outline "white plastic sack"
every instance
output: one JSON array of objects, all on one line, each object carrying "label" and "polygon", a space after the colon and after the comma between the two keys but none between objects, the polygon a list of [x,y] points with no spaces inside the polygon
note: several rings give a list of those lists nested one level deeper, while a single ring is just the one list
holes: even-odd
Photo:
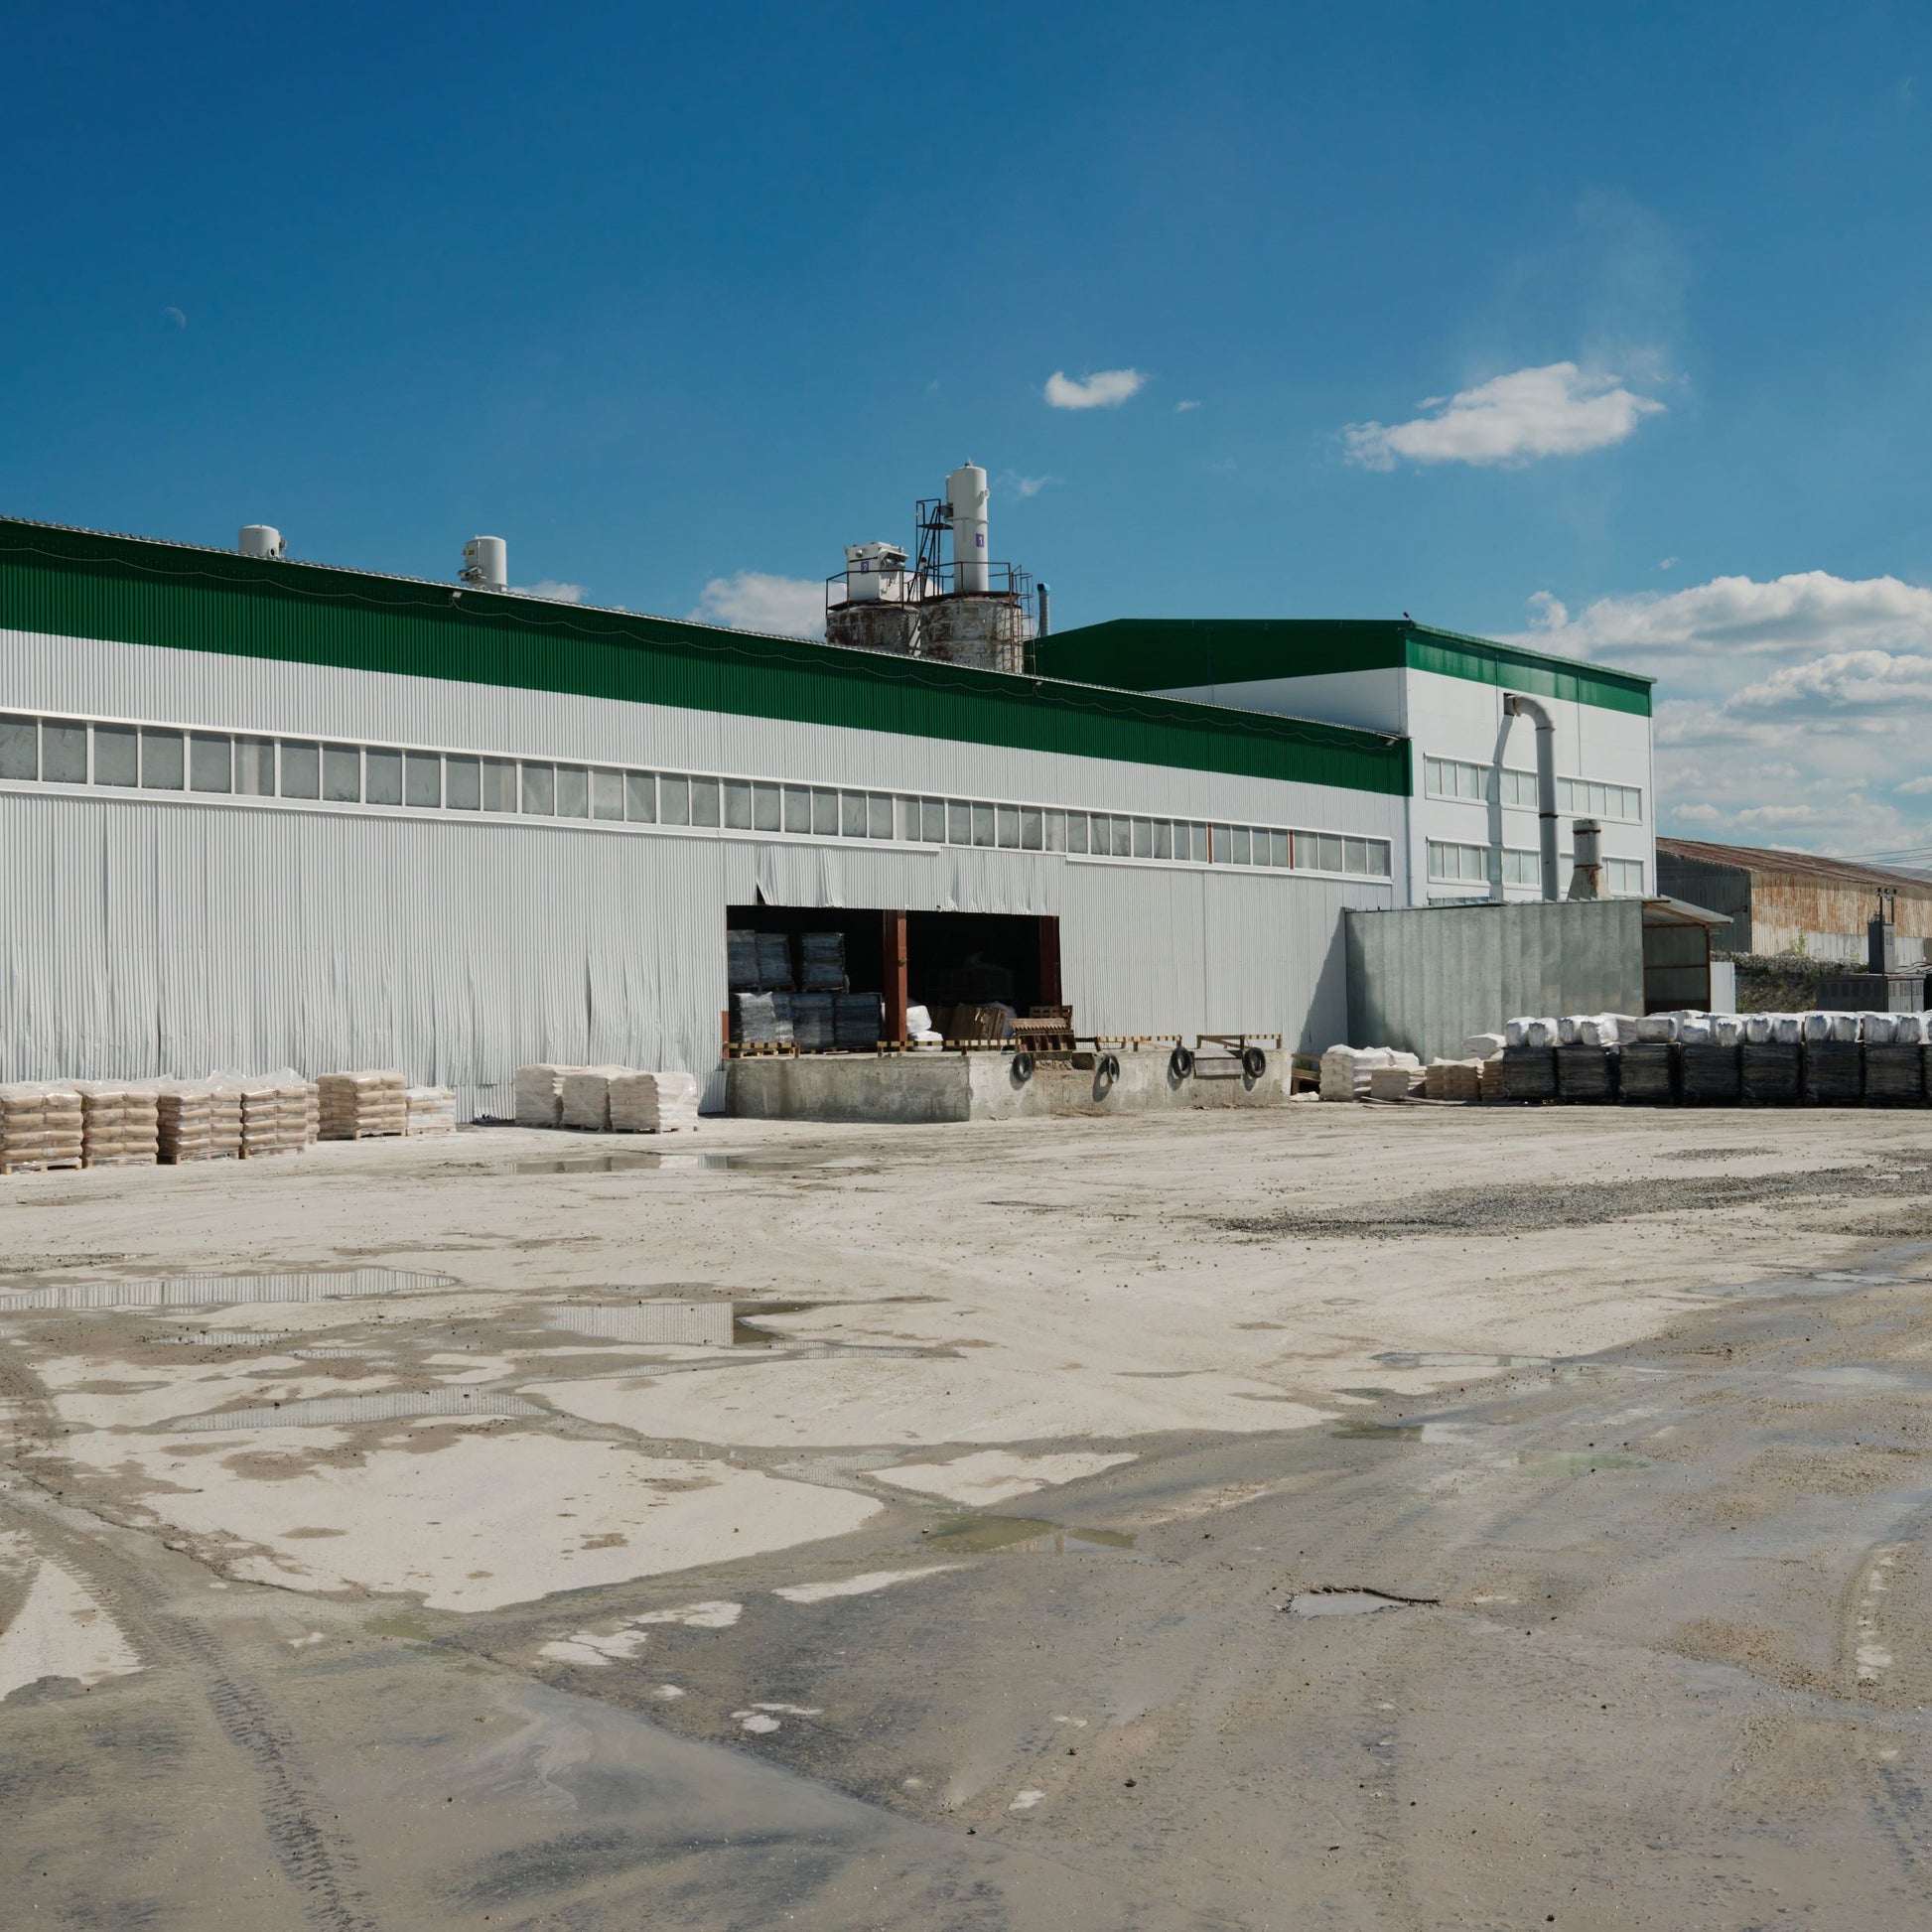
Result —
[{"label": "white plastic sack", "polygon": [[1712,1016],[1701,1014],[1687,1014],[1679,1018],[1676,1036],[1680,1042],[1687,1045],[1705,1045],[1716,1043]]},{"label": "white plastic sack", "polygon": [[1861,1035],[1866,1044],[1894,1044],[1897,1039],[1897,1022],[1891,1014],[1867,1013],[1861,1016]]},{"label": "white plastic sack", "polygon": [[1723,1046],[1734,1046],[1742,1043],[1744,1035],[1742,1023],[1739,1017],[1734,1015],[1712,1015],[1710,1019],[1714,1043]]},{"label": "white plastic sack", "polygon": [[1467,1057],[1478,1060],[1493,1058],[1501,1051],[1505,1043],[1505,1035],[1492,1033],[1469,1035],[1463,1042],[1463,1054]]},{"label": "white plastic sack", "polygon": [[1676,1038],[1679,1021],[1679,1015],[1668,1013],[1644,1016],[1637,1022],[1635,1031],[1638,1040],[1652,1042],[1668,1042]]}]

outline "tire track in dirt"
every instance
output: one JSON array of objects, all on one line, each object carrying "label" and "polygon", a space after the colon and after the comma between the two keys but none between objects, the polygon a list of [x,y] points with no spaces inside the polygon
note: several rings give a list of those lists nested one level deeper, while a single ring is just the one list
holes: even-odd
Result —
[{"label": "tire track in dirt", "polygon": [[[223,1658],[215,1639],[196,1618],[156,1605],[155,1576],[113,1548],[107,1536],[86,1535],[61,1519],[69,1512],[29,1489],[7,1499],[15,1515],[31,1520],[30,1536],[82,1579],[87,1588],[122,1628],[150,1668],[173,1665],[195,1688],[222,1738],[247,1761],[255,1784],[262,1828],[276,1861],[301,1901],[306,1919],[321,1932],[377,1932],[377,1921],[356,1879],[356,1862],[347,1841],[321,1822],[326,1808],[304,1766],[295,1736],[261,1689],[244,1681]],[[115,1526],[112,1535],[141,1534]]]}]

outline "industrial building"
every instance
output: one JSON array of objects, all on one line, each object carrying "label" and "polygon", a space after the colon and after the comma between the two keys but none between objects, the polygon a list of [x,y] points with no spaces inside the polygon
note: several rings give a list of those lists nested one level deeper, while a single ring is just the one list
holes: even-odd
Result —
[{"label": "industrial building", "polygon": [[232,551],[0,519],[0,837],[8,895],[0,988],[0,1078],[25,1079],[388,1064],[457,1088],[466,1110],[507,1115],[515,1066],[539,1059],[690,1069],[720,1105],[728,929],[842,933],[853,986],[881,990],[888,1036],[902,1035],[905,1005],[955,997],[1073,1008],[1081,1034],[1271,1033],[1313,1051],[1346,1035],[1343,911],[1561,892],[1538,852],[1538,820],[1601,819],[1605,892],[1640,895],[1652,882],[1648,681],[1417,624],[1135,623],[1037,635],[1045,598],[987,551],[984,473],[963,468],[913,553],[856,545],[833,596],[835,643],[772,637],[515,594],[500,539],[474,539],[455,584],[291,562],[276,531],[251,525]]},{"label": "industrial building", "polygon": [[1895,956],[1899,966],[1922,966],[1932,959],[1932,881],[1922,875],[1796,852],[1676,839],[1658,840],[1657,859],[1660,891],[1727,914],[1728,923],[1714,933],[1714,945],[1725,951],[1748,954],[1792,953],[1863,966],[1868,958],[1868,925],[1882,902],[1895,935]]}]

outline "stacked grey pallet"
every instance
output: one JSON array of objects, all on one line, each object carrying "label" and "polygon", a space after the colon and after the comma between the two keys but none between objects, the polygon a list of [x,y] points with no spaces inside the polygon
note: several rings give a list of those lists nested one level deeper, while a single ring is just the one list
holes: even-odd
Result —
[{"label": "stacked grey pallet", "polygon": [[731,1028],[733,1041],[750,1044],[788,1045],[795,1042],[791,1007],[796,996],[788,993],[740,992],[731,996]]},{"label": "stacked grey pallet", "polygon": [[788,995],[792,1035],[800,1051],[831,1051],[836,1045],[835,1016],[835,996],[831,991],[809,992]]},{"label": "stacked grey pallet", "polygon": [[833,996],[834,1022],[834,1045],[841,1050],[872,1051],[877,1045],[883,1034],[883,1001],[878,993],[841,993]]},{"label": "stacked grey pallet", "polygon": [[1859,1105],[1863,1096],[1863,1048],[1861,1038],[1861,1015],[1817,1012],[1804,1015],[1804,1059],[1803,1092],[1807,1105]]},{"label": "stacked grey pallet", "polygon": [[808,932],[800,935],[800,970],[797,984],[801,993],[842,993],[850,990],[843,933],[836,932]]},{"label": "stacked grey pallet", "polygon": [[790,992],[794,986],[788,939],[784,933],[766,933],[745,928],[728,929],[728,983],[730,992]]},{"label": "stacked grey pallet", "polygon": [[1871,1014],[1864,1016],[1862,1030],[1863,1040],[1864,1099],[1868,1106],[1916,1106],[1924,1104],[1927,1096],[1921,1022],[1918,1015]]}]

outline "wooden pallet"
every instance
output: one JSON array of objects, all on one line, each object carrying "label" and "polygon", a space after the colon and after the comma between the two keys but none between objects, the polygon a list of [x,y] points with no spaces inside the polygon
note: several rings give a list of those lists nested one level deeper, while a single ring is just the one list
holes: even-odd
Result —
[{"label": "wooden pallet", "polygon": [[34,1173],[58,1170],[79,1170],[83,1165],[82,1159],[76,1157],[69,1160],[26,1160],[14,1162],[0,1162],[0,1175],[22,1173]]},{"label": "wooden pallet", "polygon": [[797,1057],[799,1050],[796,1042],[727,1041],[724,1050],[726,1058]]}]

